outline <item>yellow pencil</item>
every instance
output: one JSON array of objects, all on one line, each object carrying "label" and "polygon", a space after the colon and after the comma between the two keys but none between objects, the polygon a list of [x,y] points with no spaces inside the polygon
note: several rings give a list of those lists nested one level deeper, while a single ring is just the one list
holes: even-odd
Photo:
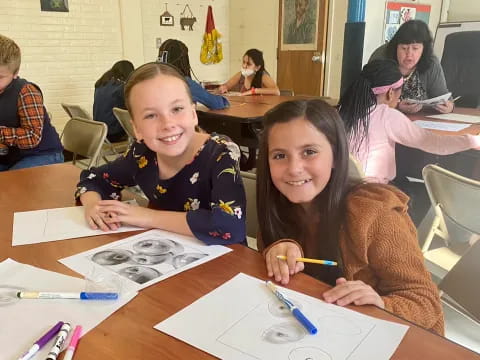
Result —
[{"label": "yellow pencil", "polygon": [[[319,264],[332,266],[336,266],[338,265],[337,262],[333,261],[325,260],[314,259],[306,258],[296,258],[295,260],[298,262],[302,262]],[[286,256],[282,255],[278,255],[276,256],[278,259],[285,260],[286,260]]]}]

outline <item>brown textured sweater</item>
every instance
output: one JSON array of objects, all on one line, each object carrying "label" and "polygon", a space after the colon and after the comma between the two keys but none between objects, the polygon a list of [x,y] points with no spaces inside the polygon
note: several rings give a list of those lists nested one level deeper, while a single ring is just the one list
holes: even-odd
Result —
[{"label": "brown textured sweater", "polygon": [[[407,212],[408,196],[392,186],[377,184],[364,184],[357,187],[348,195],[346,205],[346,220],[340,231],[339,244],[344,268],[343,272],[346,280],[360,280],[369,285],[377,291],[384,301],[385,309],[403,318],[442,335],[444,331],[444,321],[442,308],[437,288],[425,267],[423,256],[419,247],[415,228]],[[273,245],[283,240],[279,240],[264,250],[264,254]]]}]

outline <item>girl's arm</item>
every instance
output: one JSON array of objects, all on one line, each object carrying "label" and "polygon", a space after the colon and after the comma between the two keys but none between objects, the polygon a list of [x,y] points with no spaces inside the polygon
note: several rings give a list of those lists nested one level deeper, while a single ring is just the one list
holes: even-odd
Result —
[{"label": "girl's arm", "polygon": [[219,86],[218,91],[222,94],[227,92],[233,87],[240,81],[241,74],[242,73],[238,72],[230,78],[225,84]]},{"label": "girl's arm", "polygon": [[244,95],[254,95],[258,94],[263,95],[280,95],[280,91],[278,87],[272,78],[268,74],[264,73],[262,76],[262,88],[255,88],[251,87],[250,89],[243,93],[241,94]]}]

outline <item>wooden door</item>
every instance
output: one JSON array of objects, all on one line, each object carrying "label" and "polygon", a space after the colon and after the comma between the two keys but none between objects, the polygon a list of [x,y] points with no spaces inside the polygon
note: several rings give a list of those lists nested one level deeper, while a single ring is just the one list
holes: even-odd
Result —
[{"label": "wooden door", "polygon": [[279,14],[277,60],[277,83],[280,89],[292,89],[296,95],[304,95],[323,96],[323,91],[327,29],[328,7],[328,0],[279,0]]}]

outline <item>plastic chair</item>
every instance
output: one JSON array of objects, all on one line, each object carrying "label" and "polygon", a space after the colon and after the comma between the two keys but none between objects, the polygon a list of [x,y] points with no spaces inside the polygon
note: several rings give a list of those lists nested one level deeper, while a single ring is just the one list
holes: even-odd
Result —
[{"label": "plastic chair", "polygon": [[247,203],[246,206],[247,217],[246,218],[246,231],[249,242],[249,246],[257,249],[256,240],[258,228],[257,216],[256,201],[256,174],[248,172],[242,171],[241,170],[241,174],[246,194]]},{"label": "plastic chair", "polygon": [[358,180],[364,179],[365,175],[361,165],[359,161],[351,154],[349,154],[349,165],[348,174],[349,178],[353,179]]},{"label": "plastic chair", "polygon": [[100,152],[106,138],[108,129],[106,123],[98,122],[81,118],[73,117],[66,123],[61,137],[62,143],[65,149],[73,153],[73,159],[72,163],[76,165],[76,158],[78,154],[91,160],[85,165],[89,170],[93,165],[97,165]]},{"label": "plastic chair", "polygon": [[[476,235],[480,235],[480,219],[478,213],[478,205],[480,201],[480,182],[464,177],[433,164],[424,167],[422,173],[435,215],[430,229],[426,237],[422,250],[426,260],[434,265],[433,273],[441,279],[449,272],[460,259],[469,246],[468,242],[461,242],[449,234],[445,220],[448,219],[448,223],[460,230]],[[431,250],[432,240],[436,235],[443,240],[443,246]]]},{"label": "plastic chair", "polygon": [[113,109],[113,113],[128,136],[130,140],[130,142],[134,141],[135,137],[135,135],[132,123],[131,117],[128,111],[120,108],[114,107]]}]

